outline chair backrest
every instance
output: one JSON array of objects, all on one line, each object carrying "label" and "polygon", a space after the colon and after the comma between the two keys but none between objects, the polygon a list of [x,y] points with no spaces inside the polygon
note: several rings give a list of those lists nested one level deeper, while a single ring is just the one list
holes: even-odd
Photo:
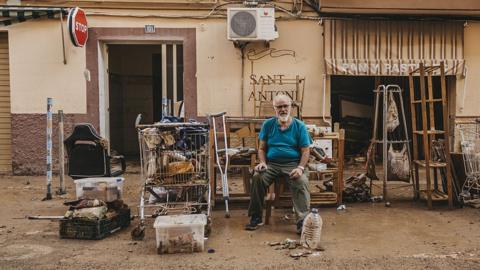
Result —
[{"label": "chair backrest", "polygon": [[64,142],[67,151],[68,159],[68,175],[75,179],[80,178],[110,176],[110,163],[108,155],[108,148],[102,143],[102,139],[92,125],[88,123],[84,123],[75,125],[73,132]]}]

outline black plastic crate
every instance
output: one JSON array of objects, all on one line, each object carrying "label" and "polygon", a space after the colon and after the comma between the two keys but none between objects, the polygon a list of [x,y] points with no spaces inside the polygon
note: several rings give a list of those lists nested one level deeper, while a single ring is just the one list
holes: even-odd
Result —
[{"label": "black plastic crate", "polygon": [[60,220],[60,238],[80,239],[97,240],[102,239],[115,232],[130,225],[130,208],[119,209],[119,214],[111,218],[107,218],[98,220],[94,220],[78,218],[70,219]]}]

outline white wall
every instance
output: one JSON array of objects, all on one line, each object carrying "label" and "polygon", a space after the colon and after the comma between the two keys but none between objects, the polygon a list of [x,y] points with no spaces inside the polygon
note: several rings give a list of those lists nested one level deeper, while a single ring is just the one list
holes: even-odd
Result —
[{"label": "white wall", "polygon": [[[456,93],[457,91],[456,106],[456,116],[480,116],[480,109],[479,105],[480,99],[480,53],[478,48],[480,43],[480,22],[468,22],[467,26],[464,29],[464,48],[465,60],[467,68],[467,74],[466,78],[462,77],[457,78]],[[465,94],[464,91],[465,82],[466,83]]]}]

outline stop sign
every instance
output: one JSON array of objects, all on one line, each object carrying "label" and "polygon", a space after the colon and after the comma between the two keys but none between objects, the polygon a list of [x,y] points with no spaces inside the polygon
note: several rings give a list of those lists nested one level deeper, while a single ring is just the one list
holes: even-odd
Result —
[{"label": "stop sign", "polygon": [[88,26],[86,16],[83,10],[77,7],[70,9],[68,16],[68,27],[71,40],[75,47],[82,47],[85,45],[88,38]]}]

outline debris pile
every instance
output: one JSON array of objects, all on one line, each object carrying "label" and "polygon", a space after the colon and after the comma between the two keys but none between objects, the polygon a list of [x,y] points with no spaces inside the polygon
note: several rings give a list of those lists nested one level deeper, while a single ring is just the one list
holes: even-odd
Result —
[{"label": "debris pile", "polygon": [[304,248],[300,243],[300,241],[287,238],[281,242],[277,241],[268,242],[266,243],[270,246],[275,247],[275,250],[287,250],[287,255],[296,260],[297,260],[302,257],[307,257],[311,255],[316,256],[320,255],[321,254],[317,251],[323,251],[325,250],[321,247],[314,250]]},{"label": "debris pile", "polygon": [[370,189],[366,182],[367,178],[365,174],[357,174],[356,176],[352,176],[345,181],[345,187],[343,191],[343,197],[346,202],[365,202],[370,200]]}]

